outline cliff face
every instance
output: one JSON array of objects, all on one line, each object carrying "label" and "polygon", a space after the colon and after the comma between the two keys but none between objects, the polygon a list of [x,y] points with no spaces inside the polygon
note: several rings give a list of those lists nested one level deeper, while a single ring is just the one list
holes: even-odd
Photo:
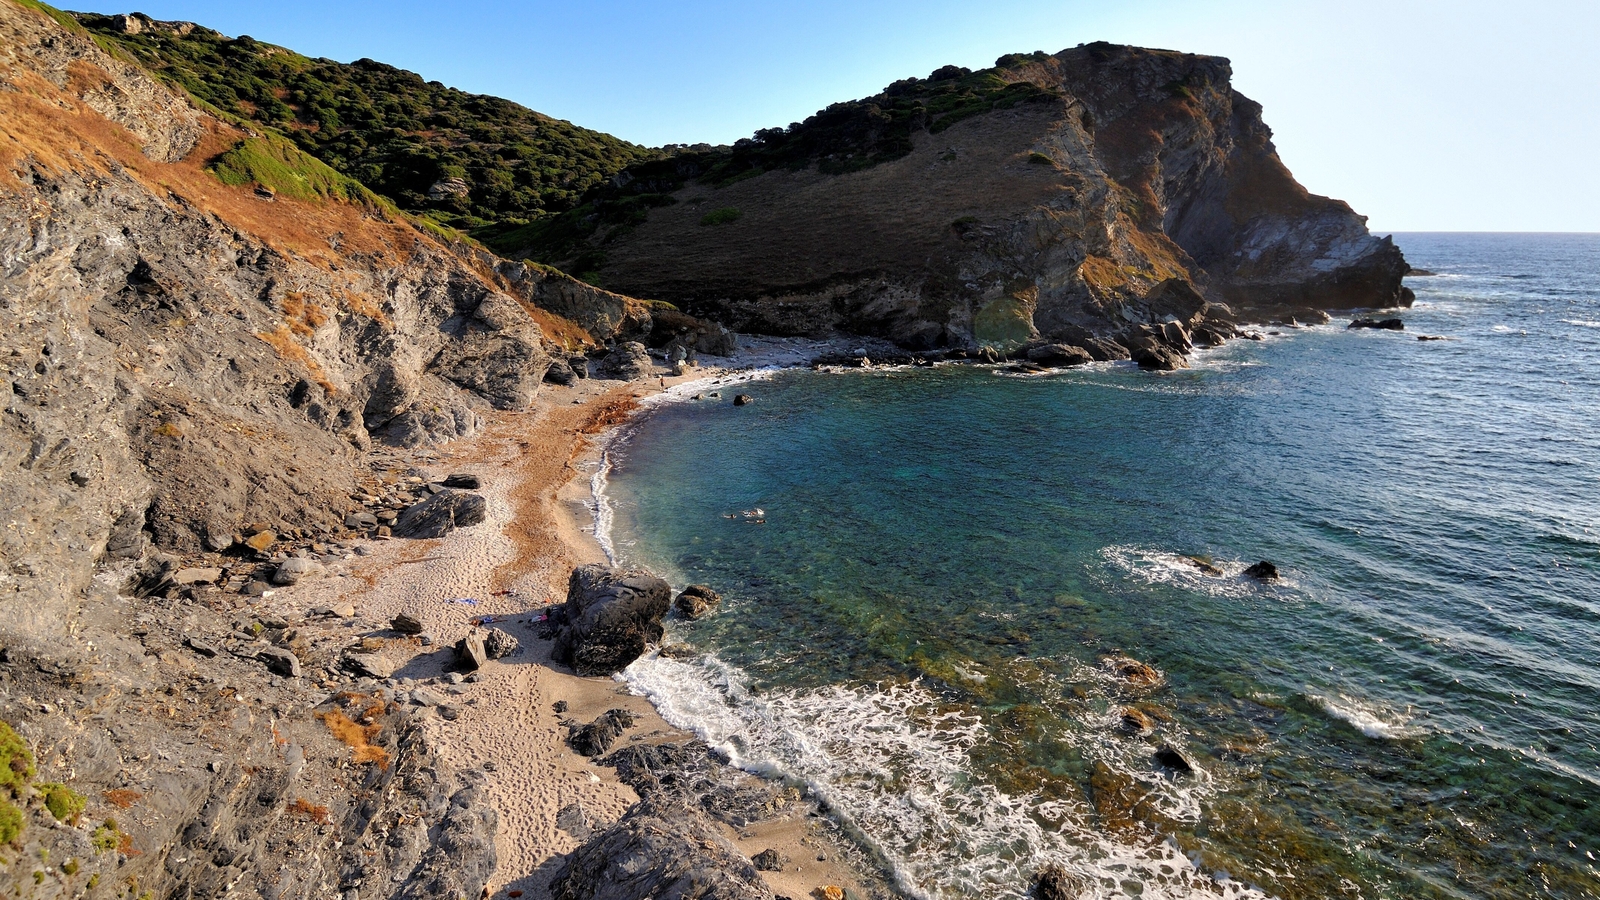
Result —
[{"label": "cliff face", "polygon": [[1141,323],[1210,318],[1270,319],[1312,309],[1382,307],[1408,302],[1400,283],[1406,263],[1390,241],[1373,237],[1345,203],[1309,194],[1278,160],[1257,105],[1233,91],[1226,59],[1106,45],[1089,45],[1050,56],[1014,58],[986,76],[1041,89],[1028,99],[944,125],[930,103],[905,155],[845,174],[826,174],[834,157],[820,151],[809,168],[789,164],[714,185],[690,180],[641,222],[591,237],[590,250],[604,252],[604,283],[625,293],[666,299],[748,330],[808,334],[837,329],[878,333],[914,347],[1058,337],[1079,326],[1103,332]]}]

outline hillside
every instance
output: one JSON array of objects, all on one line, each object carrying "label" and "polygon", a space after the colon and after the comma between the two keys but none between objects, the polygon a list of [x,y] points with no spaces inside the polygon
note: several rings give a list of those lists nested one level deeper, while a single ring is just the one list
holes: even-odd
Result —
[{"label": "hillside", "polygon": [[347,63],[312,58],[244,36],[232,38],[193,23],[158,22],[138,14],[110,16],[82,12],[75,17],[106,47],[120,50],[158,76],[221,111],[287,136],[301,149],[413,213],[424,214],[464,230],[490,233],[572,208],[582,195],[632,163],[653,158],[660,153],[541,114],[498,97],[470,94],[369,59]]},{"label": "hillside", "polygon": [[1256,320],[1404,303],[1402,254],[1386,239],[1374,238],[1347,204],[1312,194],[1296,182],[1276,154],[1258,105],[1234,91],[1226,59],[1092,43],[1059,53],[1008,56],[981,73],[946,67],[926,78],[900,81],[874,97],[833,106],[785,129],[766,129],[732,147],[634,164],[572,212],[502,236],[496,246],[572,270],[613,289],[664,299],[745,329],[791,334],[855,331],[883,335],[913,348],[1063,337],[1083,328],[1102,333],[1171,319]]}]

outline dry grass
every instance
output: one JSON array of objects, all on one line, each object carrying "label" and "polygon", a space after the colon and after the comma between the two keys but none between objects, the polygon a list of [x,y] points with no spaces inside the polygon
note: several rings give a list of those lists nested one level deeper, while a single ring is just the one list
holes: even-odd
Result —
[{"label": "dry grass", "polygon": [[580,434],[596,434],[609,427],[623,423],[639,408],[638,400],[629,394],[621,397],[605,400],[595,405],[584,422],[577,428]]},{"label": "dry grass", "polygon": [[[386,770],[390,763],[388,750],[371,742],[381,734],[382,724],[375,722],[364,725],[351,720],[343,711],[337,709],[315,714],[325,724],[336,739],[352,748],[352,762],[376,764],[381,769]],[[383,709],[380,702],[377,708]]]},{"label": "dry grass", "polygon": [[128,809],[143,797],[142,793],[129,789],[116,789],[103,792],[103,798],[109,804],[119,809]]},{"label": "dry grass", "polygon": [[290,324],[283,324],[271,332],[257,332],[255,336],[271,346],[280,358],[286,361],[297,363],[308,371],[314,381],[330,394],[338,393],[336,386],[329,381],[325,371],[317,360],[295,340],[295,334]]},{"label": "dry grass", "polygon": [[303,292],[289,292],[283,302],[283,311],[287,324],[292,332],[303,337],[311,337],[316,329],[327,322],[329,318],[325,311],[317,304],[307,301],[306,296]]},{"label": "dry grass", "polygon": [[298,798],[289,805],[288,810],[291,815],[319,824],[331,824],[331,819],[329,808],[324,805],[315,805],[303,798]]}]

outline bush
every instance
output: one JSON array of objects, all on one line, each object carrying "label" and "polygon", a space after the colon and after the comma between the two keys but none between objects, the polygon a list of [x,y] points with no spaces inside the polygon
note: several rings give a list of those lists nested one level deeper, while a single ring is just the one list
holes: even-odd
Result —
[{"label": "bush", "polygon": [[0,800],[0,844],[8,844],[16,840],[22,832],[25,826],[25,820],[22,810],[8,801]]},{"label": "bush", "polygon": [[742,212],[737,208],[727,207],[714,210],[704,215],[700,220],[701,226],[715,226],[725,224],[737,220],[742,216]]},{"label": "bush", "polygon": [[104,852],[116,849],[120,843],[122,835],[118,825],[114,819],[108,819],[93,832],[90,839],[92,845],[97,852]]},{"label": "bush", "polygon": [[35,786],[43,797],[45,806],[56,820],[75,825],[86,805],[88,798],[60,783],[45,783]]},{"label": "bush", "polygon": [[36,773],[36,769],[33,756],[26,742],[6,723],[0,720],[0,787],[10,788],[14,796],[20,796],[21,790]]}]

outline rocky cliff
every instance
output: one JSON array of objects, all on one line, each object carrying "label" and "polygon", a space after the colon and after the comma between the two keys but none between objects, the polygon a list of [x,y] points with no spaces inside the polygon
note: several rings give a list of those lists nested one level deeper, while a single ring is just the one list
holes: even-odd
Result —
[{"label": "rocky cliff", "polygon": [[948,67],[928,78],[899,82],[877,97],[833,107],[789,129],[767,129],[723,154],[690,155],[629,169],[593,207],[598,226],[583,241],[532,247],[552,260],[594,267],[605,284],[624,293],[661,298],[750,331],[803,334],[840,330],[880,334],[913,348],[1060,339],[1083,327],[1099,333],[1177,319],[1191,326],[1204,319],[1264,321],[1312,310],[1393,306],[1410,301],[1400,282],[1407,265],[1391,240],[1374,238],[1347,204],[1308,193],[1278,159],[1258,105],[1233,90],[1226,59],[1092,43],[1056,54],[1006,57],[997,68],[974,73]]}]

